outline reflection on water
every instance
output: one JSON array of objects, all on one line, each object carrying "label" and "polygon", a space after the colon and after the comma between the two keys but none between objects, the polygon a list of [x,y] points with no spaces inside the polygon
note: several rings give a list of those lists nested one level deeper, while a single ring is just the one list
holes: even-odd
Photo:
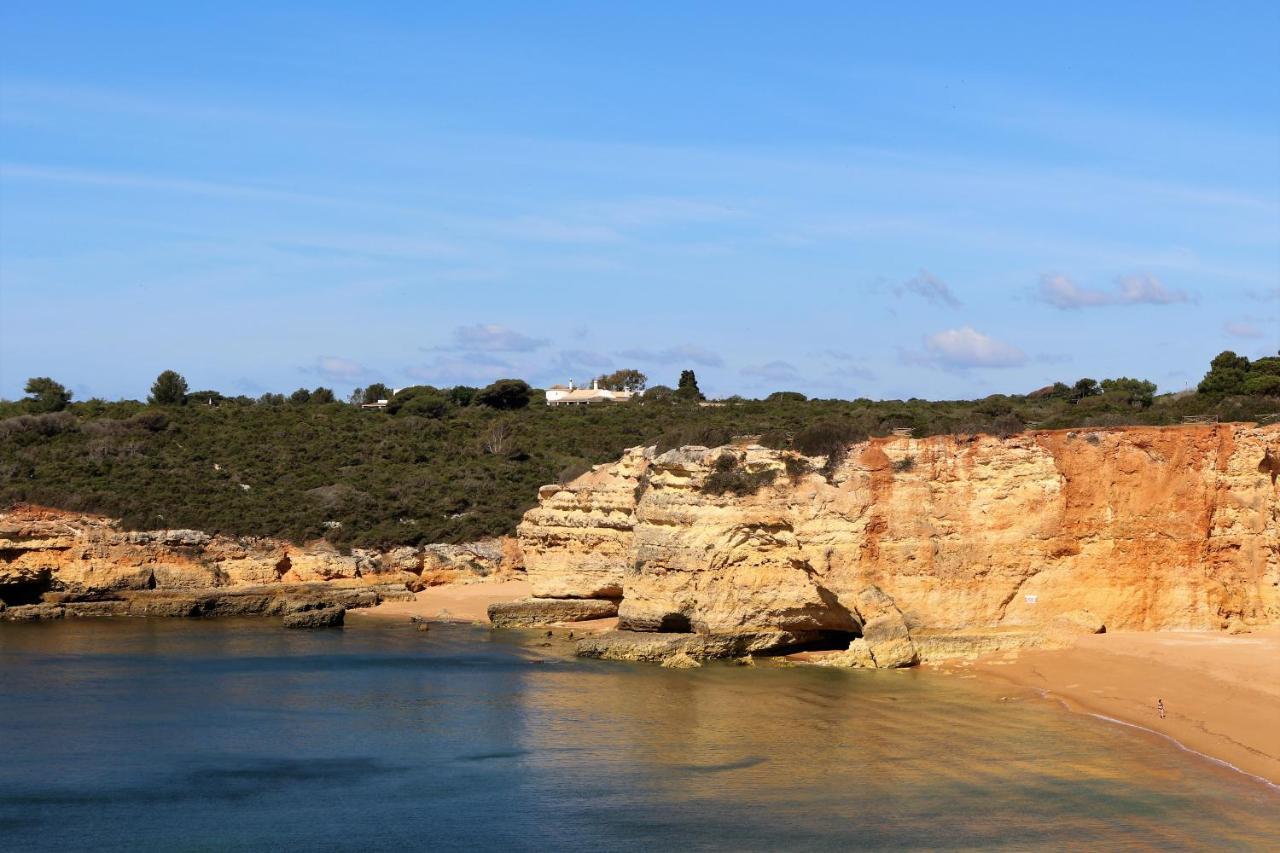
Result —
[{"label": "reflection on water", "polygon": [[381,849],[411,847],[556,850],[946,848],[1260,848],[1280,837],[1280,797],[1262,786],[1155,741],[1034,701],[1008,700],[997,686],[916,672],[867,673],[796,668],[711,666],[688,672],[568,658],[563,648],[524,650],[511,636],[458,627],[419,633],[407,625],[358,621],[343,631],[286,632],[270,621],[86,620],[0,627],[0,845],[8,849]]}]

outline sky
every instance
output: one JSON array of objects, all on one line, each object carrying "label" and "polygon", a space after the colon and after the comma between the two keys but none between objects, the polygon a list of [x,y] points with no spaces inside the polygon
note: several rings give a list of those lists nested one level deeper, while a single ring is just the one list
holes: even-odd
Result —
[{"label": "sky", "polygon": [[1256,357],[1280,350],[1280,5],[1259,3],[998,4],[706,3],[77,3],[9,1],[0,12],[0,397],[18,398],[28,376],[50,375],[85,397],[142,398],[160,370],[178,369],[193,387],[254,395],[309,386],[482,384],[512,376],[543,386],[632,366],[668,386],[688,367],[709,396],[795,390],[819,397],[953,399],[1030,391],[1056,380],[1138,375],[1172,392],[1195,384],[1221,349]]}]

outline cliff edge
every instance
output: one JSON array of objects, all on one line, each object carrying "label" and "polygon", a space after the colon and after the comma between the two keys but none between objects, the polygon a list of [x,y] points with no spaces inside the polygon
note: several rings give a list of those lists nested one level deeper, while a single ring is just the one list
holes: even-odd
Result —
[{"label": "cliff edge", "polygon": [[687,636],[662,638],[687,653],[734,654],[842,636],[852,640],[847,657],[866,665],[898,665],[996,642],[1014,646],[1066,631],[1214,629],[1280,623],[1280,426],[1225,425],[1028,432],[1003,439],[990,436],[875,439],[851,446],[841,460],[801,456],[744,441],[716,448],[685,447],[662,453],[638,447],[566,484],[545,486],[517,530],[535,597],[619,599],[620,635],[593,639],[579,651],[604,657],[646,657],[655,646],[651,633]]}]

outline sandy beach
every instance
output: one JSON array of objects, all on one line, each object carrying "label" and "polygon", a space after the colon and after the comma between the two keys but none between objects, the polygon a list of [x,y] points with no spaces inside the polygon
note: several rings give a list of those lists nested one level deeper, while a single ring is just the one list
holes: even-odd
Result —
[{"label": "sandy beach", "polygon": [[[384,602],[375,607],[348,611],[348,618],[390,618],[404,620],[414,617],[434,621],[489,623],[487,609],[490,604],[517,600],[529,597],[532,593],[528,581],[523,578],[467,584],[450,584],[431,587],[415,594],[414,600]],[[606,631],[616,627],[617,618],[564,623],[579,633]]]},{"label": "sandy beach", "polygon": [[[1040,691],[1063,702],[1068,708],[1139,728],[1172,739],[1182,746],[1280,787],[1280,629],[1272,628],[1250,634],[1230,635],[1214,632],[1120,632],[1082,637],[1069,649],[1010,652],[970,663],[944,665],[998,678]],[[1159,717],[1157,700],[1164,700],[1165,717]]]}]

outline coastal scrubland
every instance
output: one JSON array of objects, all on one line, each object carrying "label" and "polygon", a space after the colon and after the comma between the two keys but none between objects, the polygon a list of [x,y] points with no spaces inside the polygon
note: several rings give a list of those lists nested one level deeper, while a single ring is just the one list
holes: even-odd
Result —
[{"label": "coastal scrubland", "polygon": [[[546,406],[540,394],[497,383],[489,389],[407,389],[378,411],[336,401],[331,392],[230,399],[214,392],[171,393],[172,380],[149,402],[72,401],[42,380],[26,400],[0,403],[0,503],[27,502],[118,517],[133,528],[181,527],[234,535],[267,535],[300,542],[323,537],[339,547],[461,542],[511,532],[544,483],[570,479],[636,445],[720,444],[747,434],[774,448],[795,448],[807,455],[826,455],[849,443],[907,428],[919,435],[987,433],[1006,437],[1024,429],[1176,424],[1188,417],[1257,422],[1279,411],[1280,357],[1247,361],[1226,353],[1216,359],[1199,391],[1157,396],[1153,384],[1129,379],[1059,383],[1033,392],[965,401],[808,399],[799,393],[781,392],[759,400],[736,398],[711,403],[657,387],[635,402],[563,408]],[[725,472],[726,490],[738,487],[733,472]]]}]

